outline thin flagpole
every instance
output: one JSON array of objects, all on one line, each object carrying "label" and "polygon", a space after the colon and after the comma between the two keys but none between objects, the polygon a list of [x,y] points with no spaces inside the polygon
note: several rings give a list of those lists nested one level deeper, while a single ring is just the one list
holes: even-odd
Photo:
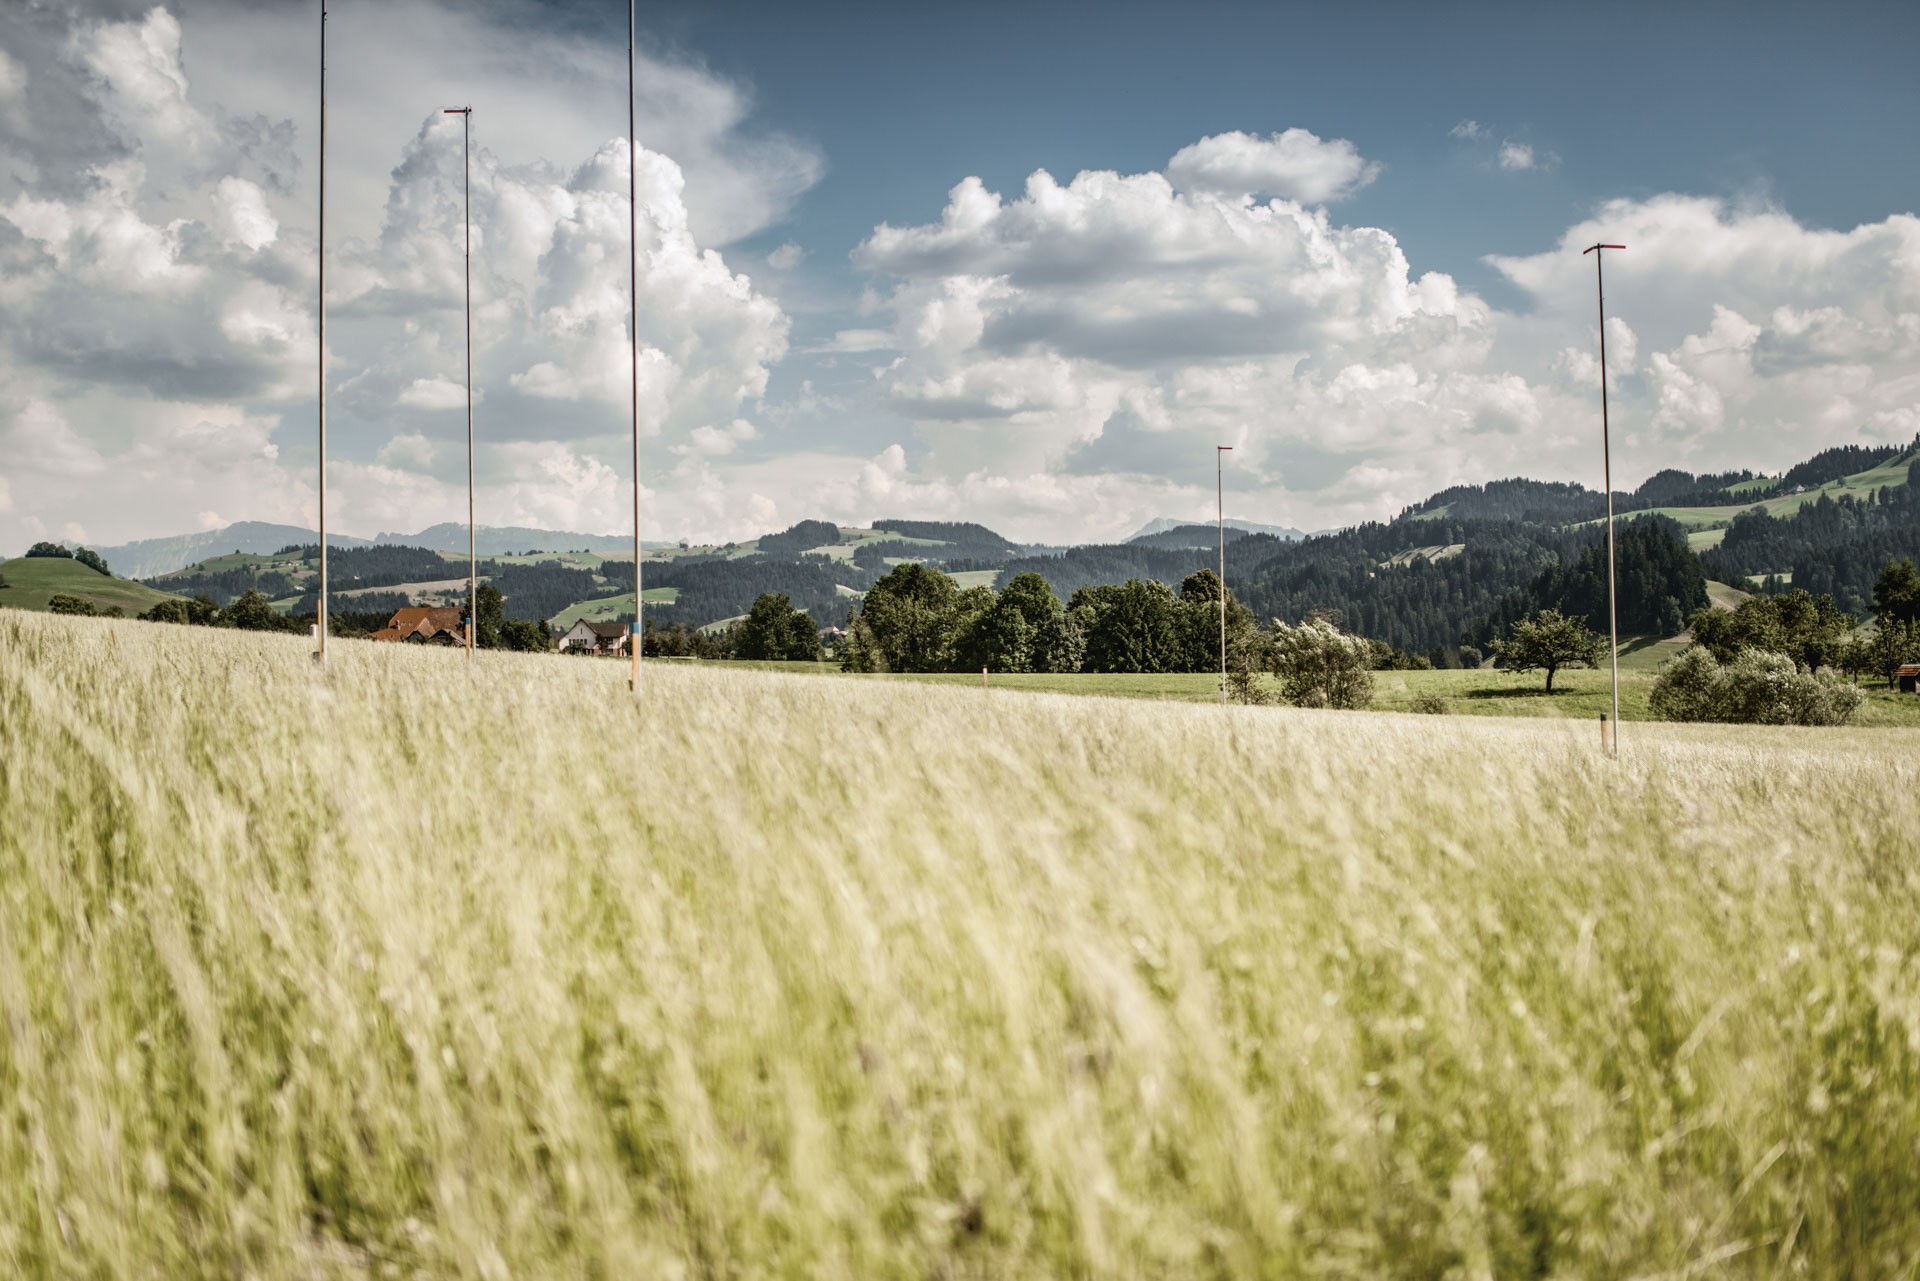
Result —
[{"label": "thin flagpole", "polygon": [[1606,520],[1609,578],[1610,655],[1612,688],[1612,719],[1611,754],[1617,758],[1619,750],[1619,644],[1617,612],[1615,526],[1613,493],[1610,476],[1610,429],[1608,407],[1604,291],[1602,264],[1605,249],[1624,249],[1623,245],[1597,244],[1582,252],[1595,254],[1600,338],[1600,375],[1603,415],[1603,482],[1606,492]]},{"label": "thin flagpole", "polygon": [[471,201],[470,140],[471,106],[445,110],[444,114],[461,114],[463,118],[463,212],[465,239],[465,324],[467,423],[467,474],[469,495],[469,611],[465,637],[468,662],[473,662],[477,624],[477,565],[475,526],[471,302]]},{"label": "thin flagpole", "polygon": [[1223,707],[1227,702],[1227,666],[1226,633],[1227,597],[1224,570],[1224,550],[1223,458],[1225,452],[1231,451],[1232,446],[1216,446],[1218,547],[1219,553],[1219,611],[1221,668],[1220,697]]},{"label": "thin flagpole", "polygon": [[630,327],[634,560],[634,630],[629,639],[631,658],[630,688],[637,697],[642,686],[643,579],[640,518],[640,466],[638,396],[638,364],[639,360],[637,266],[638,247],[637,228],[637,136],[635,110],[635,0],[629,0],[628,62],[630,241]]},{"label": "thin flagpole", "polygon": [[325,273],[325,225],[326,203],[325,190],[327,115],[326,110],[326,40],[327,10],[323,0],[321,6],[320,54],[318,293],[318,449],[319,592],[317,610],[317,647],[314,657],[318,664],[325,666],[328,629],[328,561],[326,527],[326,486]]}]

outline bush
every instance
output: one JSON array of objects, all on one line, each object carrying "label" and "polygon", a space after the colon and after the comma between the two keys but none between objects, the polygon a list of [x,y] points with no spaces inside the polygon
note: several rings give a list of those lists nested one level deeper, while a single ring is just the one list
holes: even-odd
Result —
[{"label": "bush", "polygon": [[1829,671],[1811,672],[1785,655],[1757,650],[1746,650],[1726,667],[1730,699],[1730,719],[1745,723],[1808,725],[1845,725],[1864,698],[1858,689]]},{"label": "bush", "polygon": [[66,594],[55,594],[50,598],[48,607],[50,612],[57,614],[85,616],[95,616],[98,612],[95,605],[90,601],[80,597]]},{"label": "bush", "polygon": [[1229,642],[1229,662],[1227,676],[1227,691],[1229,699],[1244,705],[1262,705],[1272,701],[1272,692],[1264,686],[1261,679],[1267,659],[1268,639],[1256,628],[1248,627],[1233,635]]},{"label": "bush", "polygon": [[525,619],[511,618],[501,624],[499,638],[501,647],[510,651],[527,652],[546,652],[551,650],[553,645],[552,639],[543,623]]},{"label": "bush", "polygon": [[105,559],[96,552],[83,547],[76,549],[73,553],[73,559],[82,564],[94,570],[101,575],[111,577],[111,571]]},{"label": "bush", "polygon": [[1722,708],[1724,678],[1720,664],[1706,647],[1692,646],[1672,661],[1658,678],[1650,695],[1650,709],[1659,719],[1684,722],[1718,721],[1725,719]]},{"label": "bush", "polygon": [[1478,647],[1470,645],[1462,645],[1458,651],[1460,664],[1463,669],[1471,670],[1480,668],[1484,662],[1483,652]]},{"label": "bush", "polygon": [[42,541],[32,545],[24,555],[28,558],[72,558],[73,554],[70,550],[63,546],[52,542]]},{"label": "bush", "polygon": [[1424,691],[1414,696],[1409,705],[1411,711],[1424,714],[1447,714],[1450,709],[1449,701],[1444,697],[1432,691]]},{"label": "bush", "polygon": [[1271,670],[1281,681],[1283,697],[1297,706],[1357,709],[1370,705],[1374,681],[1371,674],[1372,648],[1365,638],[1343,634],[1327,620],[1314,618],[1294,628],[1276,619],[1269,647]]},{"label": "bush", "polygon": [[1659,678],[1649,699],[1654,714],[1668,720],[1816,726],[1846,724],[1863,699],[1859,690],[1830,671],[1810,671],[1783,654],[1755,649],[1744,649],[1731,663],[1723,665],[1705,648],[1695,646],[1675,660]]}]

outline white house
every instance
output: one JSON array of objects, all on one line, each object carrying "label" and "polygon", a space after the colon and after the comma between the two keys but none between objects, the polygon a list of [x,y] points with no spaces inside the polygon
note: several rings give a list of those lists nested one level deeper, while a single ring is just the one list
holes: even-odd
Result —
[{"label": "white house", "polygon": [[598,655],[616,655],[626,653],[630,627],[624,622],[599,623],[581,619],[560,636],[557,647],[561,651],[581,650]]}]

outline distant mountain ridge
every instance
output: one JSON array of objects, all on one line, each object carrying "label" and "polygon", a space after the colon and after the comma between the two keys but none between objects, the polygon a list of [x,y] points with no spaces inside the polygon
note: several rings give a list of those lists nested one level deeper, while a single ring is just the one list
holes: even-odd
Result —
[{"label": "distant mountain ridge", "polygon": [[[1214,529],[1215,522],[1184,520],[1167,517],[1156,517],[1122,541],[1133,542],[1152,536],[1166,534],[1178,530],[1205,528]],[[1224,523],[1227,527],[1248,534],[1263,534],[1286,540],[1299,540],[1309,535],[1297,528],[1263,524],[1229,517]]]},{"label": "distant mountain ridge", "polygon": [[[497,556],[536,552],[586,551],[598,553],[632,551],[632,534],[597,535],[568,531],[552,531],[527,527],[502,527],[478,526],[475,530],[476,551],[479,556]],[[378,544],[425,547],[432,550],[464,553],[468,548],[468,531],[466,526],[448,522],[429,527],[415,534],[381,532],[373,541]],[[647,542],[646,547],[667,545]]]},{"label": "distant mountain ridge", "polygon": [[[95,548],[108,562],[117,576],[140,579],[171,573],[214,556],[236,553],[267,555],[289,546],[318,543],[318,531],[304,527],[243,520],[215,530]],[[478,554],[484,557],[533,552],[587,551],[608,553],[631,549],[631,535],[599,535],[518,527],[477,527],[475,538]],[[467,526],[444,522],[413,534],[383,532],[371,539],[329,532],[328,547],[411,546],[464,554],[468,547]]]},{"label": "distant mountain ridge", "polygon": [[[240,553],[261,555],[270,554],[294,543],[317,543],[317,531],[301,527],[257,521],[241,521],[217,529],[189,534],[140,540],[116,546],[94,548],[106,559],[117,576],[133,579],[148,578],[178,570],[212,556]],[[328,546],[356,547],[369,545],[370,540],[330,532]]]}]

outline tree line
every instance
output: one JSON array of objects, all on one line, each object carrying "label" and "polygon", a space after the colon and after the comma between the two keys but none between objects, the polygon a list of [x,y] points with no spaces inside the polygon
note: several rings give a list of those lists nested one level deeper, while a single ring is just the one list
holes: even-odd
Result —
[{"label": "tree line", "polygon": [[[1079,588],[1064,606],[1045,577],[1033,572],[1017,574],[999,591],[984,586],[962,589],[945,572],[911,561],[897,566],[868,590],[853,615],[839,657],[843,670],[865,672],[1192,672],[1218,668],[1220,581],[1210,569],[1187,575],[1178,593],[1158,581],[1138,579]],[[1228,624],[1231,632],[1253,627],[1252,614],[1229,597]]]}]

